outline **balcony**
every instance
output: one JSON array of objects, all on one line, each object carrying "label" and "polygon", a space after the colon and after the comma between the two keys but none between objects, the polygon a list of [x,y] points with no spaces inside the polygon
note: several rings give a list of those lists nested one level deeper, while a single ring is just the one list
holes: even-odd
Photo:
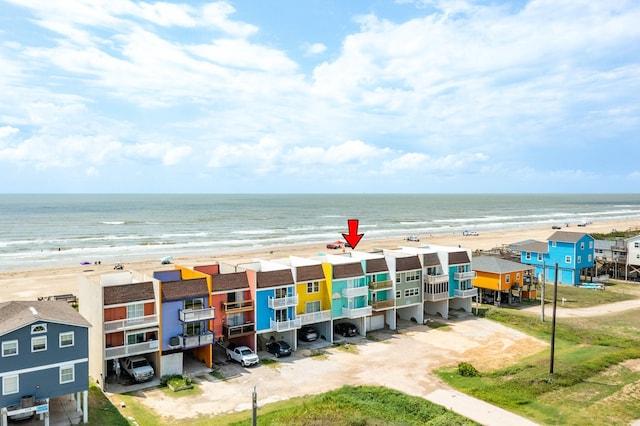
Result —
[{"label": "balcony", "polygon": [[179,317],[180,321],[185,322],[191,322],[200,321],[211,320],[215,318],[215,308],[211,307],[207,308],[193,310],[179,310]]},{"label": "balcony", "polygon": [[382,281],[370,282],[368,285],[369,289],[374,290],[378,290],[389,289],[393,287],[393,281],[391,280],[386,280]]},{"label": "balcony", "polygon": [[478,293],[477,288],[473,288],[471,289],[457,290],[459,289],[454,290],[454,296],[460,298],[465,298],[477,296]]},{"label": "balcony", "polygon": [[395,307],[396,303],[395,304],[395,299],[389,299],[391,300],[386,300],[371,302],[371,305],[372,309],[377,311],[380,310],[384,310],[389,309]]},{"label": "balcony", "polygon": [[229,302],[222,302],[223,310],[226,314],[231,314],[250,311],[254,310],[254,300],[241,300],[243,301]]},{"label": "balcony", "polygon": [[434,302],[437,301],[449,299],[449,292],[447,291],[448,292],[430,293],[424,293],[424,301]]},{"label": "balcony", "polygon": [[105,333],[109,333],[119,331],[123,331],[133,329],[158,325],[158,316],[154,314],[155,315],[151,315],[140,317],[130,318],[104,322],[104,329]]},{"label": "balcony", "polygon": [[456,272],[454,275],[454,279],[460,281],[472,279],[475,279],[477,275],[475,271],[468,271],[466,272]]},{"label": "balcony", "polygon": [[159,347],[158,340],[150,340],[150,341],[139,343],[105,348],[105,359],[111,359],[124,357],[143,354],[157,351]]},{"label": "balcony", "polygon": [[361,286],[363,287],[358,287],[346,288],[342,289],[342,297],[349,298],[357,297],[362,296],[368,296],[369,287]]},{"label": "balcony", "polygon": [[255,323],[251,322],[250,323],[246,323],[239,325],[223,325],[223,333],[225,338],[227,339],[249,335],[255,333]]},{"label": "balcony", "polygon": [[325,311],[321,311],[310,313],[301,314],[297,315],[297,319],[301,320],[301,325],[311,324],[331,320],[331,310],[325,310]]},{"label": "balcony", "polygon": [[279,309],[289,307],[297,306],[298,302],[298,296],[289,296],[287,297],[277,298],[269,297],[268,302],[268,307],[272,309]]},{"label": "balcony", "polygon": [[342,315],[347,317],[351,319],[369,316],[372,314],[372,307],[370,306],[365,306],[367,307],[357,308],[342,308]]},{"label": "balcony", "polygon": [[447,274],[436,274],[432,275],[426,275],[425,278],[425,282],[428,284],[435,284],[444,283],[449,281],[449,275]]},{"label": "balcony", "polygon": [[212,344],[214,341],[214,333],[209,331],[209,332],[199,335],[188,336],[182,335],[177,336],[179,339],[183,349],[189,349]]},{"label": "balcony", "polygon": [[301,327],[301,323],[300,319],[296,318],[296,319],[280,321],[276,321],[272,319],[270,321],[270,326],[273,331],[280,332],[298,329]]}]

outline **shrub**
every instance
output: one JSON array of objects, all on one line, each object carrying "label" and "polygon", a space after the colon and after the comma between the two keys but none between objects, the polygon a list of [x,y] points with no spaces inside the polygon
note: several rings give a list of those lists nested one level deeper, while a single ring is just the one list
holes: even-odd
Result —
[{"label": "shrub", "polygon": [[479,372],[474,366],[469,363],[465,362],[460,362],[458,365],[458,372],[461,376],[466,377],[474,377],[481,376]]}]

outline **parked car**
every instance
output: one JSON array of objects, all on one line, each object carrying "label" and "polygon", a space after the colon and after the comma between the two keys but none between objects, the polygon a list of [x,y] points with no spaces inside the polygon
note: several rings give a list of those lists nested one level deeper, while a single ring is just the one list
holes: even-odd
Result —
[{"label": "parked car", "polygon": [[351,337],[356,336],[357,332],[357,328],[353,324],[345,322],[340,322],[342,323],[336,323],[334,327],[335,334],[336,333],[341,335],[344,337]]},{"label": "parked car", "polygon": [[234,360],[238,362],[245,367],[259,363],[259,359],[258,355],[254,353],[252,349],[246,346],[237,346],[231,342],[226,348],[226,354],[228,360]]},{"label": "parked car", "polygon": [[418,236],[414,235],[407,237],[407,239],[405,240],[412,242],[419,242],[420,240]]},{"label": "parked car", "polygon": [[309,342],[317,340],[319,336],[317,331],[314,327],[310,326],[304,326],[299,330],[298,335],[299,340],[306,341],[304,342]]},{"label": "parked car", "polygon": [[266,348],[268,352],[274,354],[277,358],[291,355],[292,352],[291,347],[287,342],[283,341],[270,341],[266,343]]},{"label": "parked car", "polygon": [[144,382],[150,380],[154,377],[154,371],[148,360],[142,356],[137,356],[133,357],[128,357],[121,361],[121,365],[124,370],[137,382]]},{"label": "parked car", "polygon": [[562,229],[562,227],[558,225],[554,225],[553,224],[552,229],[557,229],[555,230],[559,229]]},{"label": "parked car", "polygon": [[338,249],[342,247],[342,245],[335,243],[328,243],[326,246],[326,248],[331,249]]}]

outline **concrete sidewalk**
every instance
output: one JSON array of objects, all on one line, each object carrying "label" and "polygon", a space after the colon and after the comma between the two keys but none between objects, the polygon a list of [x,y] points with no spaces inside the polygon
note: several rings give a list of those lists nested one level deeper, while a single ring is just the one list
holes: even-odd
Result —
[{"label": "concrete sidewalk", "polygon": [[425,399],[437,404],[441,405],[450,410],[486,426],[509,426],[513,425],[522,426],[538,426],[538,424],[518,415],[480,400],[454,390],[439,389],[425,396]]}]

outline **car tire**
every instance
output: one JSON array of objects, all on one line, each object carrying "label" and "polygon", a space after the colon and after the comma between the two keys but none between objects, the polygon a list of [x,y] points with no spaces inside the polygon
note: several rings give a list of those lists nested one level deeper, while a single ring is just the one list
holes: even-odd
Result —
[{"label": "car tire", "polygon": [[275,354],[276,359],[277,358],[281,357],[280,356],[280,355],[277,351]]}]

